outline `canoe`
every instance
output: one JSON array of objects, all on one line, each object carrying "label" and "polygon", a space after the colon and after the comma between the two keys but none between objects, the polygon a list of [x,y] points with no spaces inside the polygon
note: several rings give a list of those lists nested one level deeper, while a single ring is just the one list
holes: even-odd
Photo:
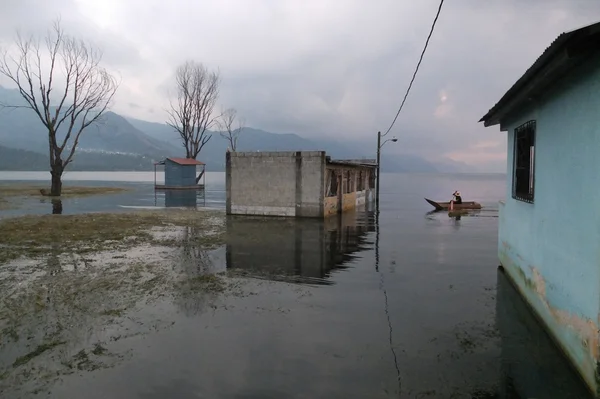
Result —
[{"label": "canoe", "polygon": [[[454,204],[453,208],[455,210],[478,209],[482,209],[481,204],[473,201],[467,202],[463,201],[462,204]],[[438,202],[425,198],[426,201],[430,204],[437,210],[448,210],[450,206],[450,202]]]}]

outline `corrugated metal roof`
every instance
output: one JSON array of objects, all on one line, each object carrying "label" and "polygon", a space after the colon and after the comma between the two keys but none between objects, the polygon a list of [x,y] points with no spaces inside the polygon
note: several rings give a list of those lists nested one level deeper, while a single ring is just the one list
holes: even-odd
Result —
[{"label": "corrugated metal roof", "polygon": [[490,109],[488,113],[481,118],[479,122],[485,122],[485,127],[499,122],[490,120],[501,110],[524,89],[527,84],[545,67],[564,51],[567,47],[567,45],[572,46],[584,41],[591,35],[597,35],[600,30],[600,22],[598,22],[578,29],[562,33],[553,41],[537,59],[529,69],[523,74],[494,106]]},{"label": "corrugated metal roof", "polygon": [[168,157],[167,159],[171,161],[180,165],[205,165],[203,162],[195,160],[196,159],[186,158],[180,158]]}]

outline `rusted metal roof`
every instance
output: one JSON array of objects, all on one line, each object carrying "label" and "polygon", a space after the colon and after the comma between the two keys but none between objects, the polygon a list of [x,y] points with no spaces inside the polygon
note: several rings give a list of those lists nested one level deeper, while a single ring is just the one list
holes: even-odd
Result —
[{"label": "rusted metal roof", "polygon": [[167,159],[171,161],[180,165],[205,165],[203,162],[195,160],[196,159],[186,158],[180,158],[168,157]]},{"label": "rusted metal roof", "polygon": [[580,55],[597,52],[600,50],[600,22],[571,31],[562,33],[552,42],[527,71],[523,74],[494,106],[478,122],[483,122],[486,127],[499,123],[499,118],[509,112],[518,105],[519,96],[533,92],[541,86],[551,84],[567,73],[569,69],[575,67],[581,59]]}]

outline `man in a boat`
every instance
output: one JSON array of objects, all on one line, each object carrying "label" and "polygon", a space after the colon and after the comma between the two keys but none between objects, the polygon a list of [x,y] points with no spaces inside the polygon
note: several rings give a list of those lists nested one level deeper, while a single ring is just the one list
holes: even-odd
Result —
[{"label": "man in a boat", "polygon": [[459,191],[455,191],[453,194],[454,199],[450,201],[452,202],[450,203],[458,204],[462,204],[462,199],[461,195]]}]

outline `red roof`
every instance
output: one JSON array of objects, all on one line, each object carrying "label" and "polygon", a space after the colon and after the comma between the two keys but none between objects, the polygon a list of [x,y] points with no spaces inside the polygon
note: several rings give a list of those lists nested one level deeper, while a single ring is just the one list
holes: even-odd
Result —
[{"label": "red roof", "polygon": [[173,158],[169,157],[171,158],[166,158],[169,160],[180,165],[204,165],[204,163],[190,158]]}]

